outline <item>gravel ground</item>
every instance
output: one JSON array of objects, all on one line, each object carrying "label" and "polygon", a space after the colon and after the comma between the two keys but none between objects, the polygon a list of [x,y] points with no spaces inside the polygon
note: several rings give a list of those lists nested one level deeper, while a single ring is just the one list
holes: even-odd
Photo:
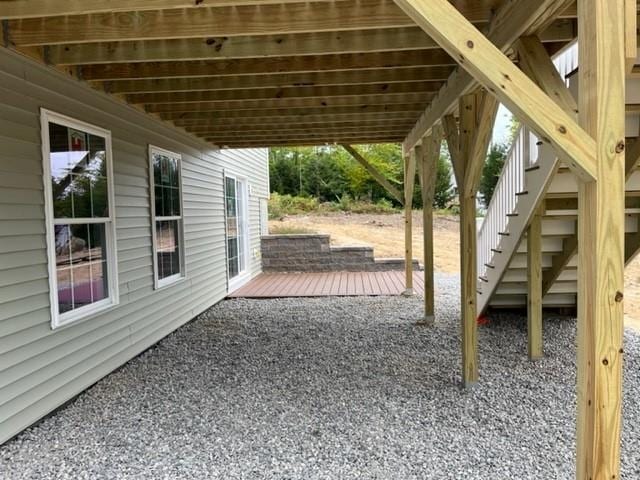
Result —
[{"label": "gravel ground", "polygon": [[[526,359],[525,319],[502,314],[480,329],[481,381],[471,392],[459,388],[458,283],[454,276],[438,276],[438,324],[434,329],[413,326],[422,306],[419,298],[365,298],[250,300],[224,301],[90,389],[72,404],[0,448],[0,475],[4,478],[98,478],[342,479],[574,479],[575,407],[575,320],[550,317],[545,323],[546,358],[533,364]],[[626,340],[625,419],[623,445],[623,478],[640,479],[640,378],[640,338],[628,330]]]}]

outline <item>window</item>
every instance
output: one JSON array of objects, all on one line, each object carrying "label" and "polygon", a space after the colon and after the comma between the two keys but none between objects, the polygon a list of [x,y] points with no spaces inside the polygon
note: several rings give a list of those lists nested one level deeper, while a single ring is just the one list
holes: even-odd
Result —
[{"label": "window", "polygon": [[247,203],[246,182],[232,176],[225,176],[225,205],[227,248],[228,273],[230,289],[236,288],[242,281],[241,276],[247,272],[248,230],[246,207]]},{"label": "window", "polygon": [[43,109],[41,114],[47,234],[52,317],[52,327],[55,328],[89,316],[118,302],[115,250],[115,226],[114,222],[111,144],[110,132]]},{"label": "window", "polygon": [[150,167],[152,182],[152,205],[155,288],[161,288],[184,277],[183,232],[181,184],[181,158],[178,154],[150,146]]}]

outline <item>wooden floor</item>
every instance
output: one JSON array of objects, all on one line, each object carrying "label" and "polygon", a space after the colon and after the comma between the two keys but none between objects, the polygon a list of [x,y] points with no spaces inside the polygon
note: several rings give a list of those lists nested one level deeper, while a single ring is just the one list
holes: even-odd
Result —
[{"label": "wooden floor", "polygon": [[[403,271],[393,271],[391,272],[337,272],[315,273],[279,273],[261,274],[229,295],[232,298],[263,298],[296,297],[349,296],[371,296],[398,295],[405,291],[405,275]],[[424,294],[424,278],[422,272],[414,272],[414,291],[418,294]]]}]

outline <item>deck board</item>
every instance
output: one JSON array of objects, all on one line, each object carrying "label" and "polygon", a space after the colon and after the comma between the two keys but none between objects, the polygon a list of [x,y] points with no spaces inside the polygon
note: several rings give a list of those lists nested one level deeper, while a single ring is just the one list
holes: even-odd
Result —
[{"label": "deck board", "polygon": [[[404,281],[404,271],[391,271],[389,272],[333,272],[311,273],[262,273],[243,286],[228,295],[231,298],[265,298],[298,297],[351,296],[372,296],[399,295],[405,290]],[[424,294],[424,283],[422,277],[422,272],[414,272],[414,289],[417,294]]]}]

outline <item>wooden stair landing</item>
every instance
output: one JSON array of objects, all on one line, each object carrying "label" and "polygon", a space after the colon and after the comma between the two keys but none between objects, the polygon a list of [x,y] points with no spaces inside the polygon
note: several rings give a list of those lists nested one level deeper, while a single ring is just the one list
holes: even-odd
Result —
[{"label": "wooden stair landing", "polygon": [[[388,271],[384,272],[333,272],[311,273],[262,273],[243,286],[228,295],[228,298],[271,298],[296,297],[361,296],[393,296],[402,294],[405,290],[405,275],[403,271]],[[414,291],[421,296],[424,292],[424,278],[422,272],[414,272]]]}]

